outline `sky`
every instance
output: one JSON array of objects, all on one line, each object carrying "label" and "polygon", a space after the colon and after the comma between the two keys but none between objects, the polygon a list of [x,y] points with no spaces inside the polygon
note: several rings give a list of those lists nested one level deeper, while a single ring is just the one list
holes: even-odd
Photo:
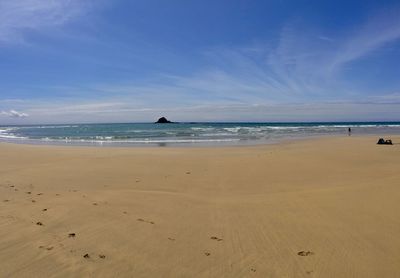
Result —
[{"label": "sky", "polygon": [[288,121],[400,121],[400,3],[396,1],[355,1],[201,0],[0,0],[0,125],[23,124],[134,122],[151,122],[162,116],[175,121],[246,121],[265,122]]}]

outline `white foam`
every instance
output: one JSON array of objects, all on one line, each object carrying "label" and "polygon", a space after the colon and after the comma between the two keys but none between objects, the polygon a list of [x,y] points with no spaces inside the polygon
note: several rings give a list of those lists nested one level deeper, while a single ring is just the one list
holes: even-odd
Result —
[{"label": "white foam", "polygon": [[95,143],[107,143],[112,144],[117,143],[115,144],[124,143],[140,144],[169,143],[197,143],[218,142],[232,142],[241,140],[239,139],[233,139],[235,138],[227,139],[150,139],[148,138],[140,140],[107,140],[85,139],[67,139],[63,140],[61,139],[57,139],[43,138],[42,141],[63,142],[67,142],[74,143],[72,142]]},{"label": "white foam", "polygon": [[191,130],[206,131],[211,131],[216,129],[212,127],[211,127],[191,127]]},{"label": "white foam", "polygon": [[16,129],[17,128],[4,128],[0,129],[0,138],[7,139],[26,139],[26,137],[18,136],[17,136],[9,131],[12,131]]},{"label": "white foam", "polygon": [[40,125],[42,126],[21,126],[17,128],[24,129],[48,129],[65,128],[76,128],[80,126],[76,125],[48,125],[50,126],[44,125]]},{"label": "white foam", "polygon": [[231,128],[223,128],[224,130],[234,133],[236,133],[240,131],[241,127],[233,127]]}]

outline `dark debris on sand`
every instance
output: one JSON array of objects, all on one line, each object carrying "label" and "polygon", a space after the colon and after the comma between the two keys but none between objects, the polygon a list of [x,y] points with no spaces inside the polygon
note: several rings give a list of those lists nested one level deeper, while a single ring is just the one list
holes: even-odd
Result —
[{"label": "dark debris on sand", "polygon": [[301,251],[297,253],[297,255],[302,256],[308,256],[313,255],[315,254],[311,251]]}]

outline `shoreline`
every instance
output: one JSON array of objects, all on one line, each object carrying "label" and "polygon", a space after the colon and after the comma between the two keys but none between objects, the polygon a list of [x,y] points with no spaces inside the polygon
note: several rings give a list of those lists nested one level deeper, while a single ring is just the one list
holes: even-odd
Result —
[{"label": "shoreline", "polygon": [[351,137],[355,138],[376,137],[376,141],[380,138],[393,138],[400,137],[400,134],[353,134],[349,137],[348,134],[321,134],[319,135],[307,135],[294,137],[276,138],[272,140],[254,140],[250,139],[235,143],[231,142],[207,142],[209,143],[192,142],[178,143],[165,142],[133,143],[121,143],[109,141],[95,141],[91,142],[71,141],[54,140],[28,139],[13,139],[9,140],[5,139],[0,139],[0,144],[26,145],[29,146],[43,146],[66,147],[72,148],[75,147],[102,148],[171,148],[229,148],[254,147],[261,146],[276,145],[293,142],[335,138],[344,138]]},{"label": "shoreline", "polygon": [[381,136],[389,134],[400,134],[400,122],[352,122],[302,123],[297,123],[188,123],[165,125],[143,124],[95,124],[87,125],[83,124],[69,125],[39,125],[15,127],[0,127],[0,141],[22,144],[54,145],[108,147],[211,147],[256,145],[273,144],[288,140],[299,140],[318,137],[347,136],[350,126],[353,130],[353,136],[362,135],[374,135]]}]

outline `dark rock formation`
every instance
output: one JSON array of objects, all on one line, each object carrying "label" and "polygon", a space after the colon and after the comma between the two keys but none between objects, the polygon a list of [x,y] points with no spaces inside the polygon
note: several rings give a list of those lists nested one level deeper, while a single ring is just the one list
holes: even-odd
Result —
[{"label": "dark rock formation", "polygon": [[391,140],[389,139],[390,140],[385,140],[382,138],[380,138],[377,143],[377,144],[392,145],[393,144]]},{"label": "dark rock formation", "polygon": [[160,117],[162,118],[159,118],[157,122],[154,123],[172,123],[172,122],[168,120],[164,117]]}]

